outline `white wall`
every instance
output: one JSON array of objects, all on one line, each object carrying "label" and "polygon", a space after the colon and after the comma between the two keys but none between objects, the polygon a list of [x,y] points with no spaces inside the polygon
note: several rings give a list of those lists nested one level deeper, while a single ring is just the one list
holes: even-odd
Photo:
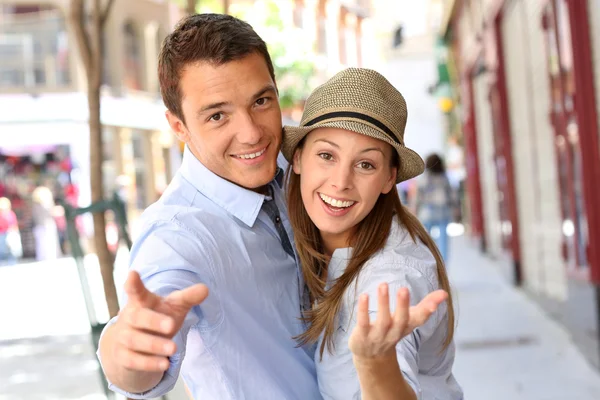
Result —
[{"label": "white wall", "polygon": [[433,52],[428,55],[393,59],[379,66],[377,70],[385,76],[403,95],[407,103],[408,117],[405,135],[406,145],[416,151],[424,158],[432,152],[444,153],[444,135],[443,116],[437,104],[437,99],[428,93],[428,87],[437,81],[437,72]]},{"label": "white wall", "polygon": [[506,10],[502,28],[503,34],[512,145],[515,175],[522,261],[526,285],[532,290],[560,300],[566,297],[566,278],[560,250],[561,226],[556,172],[557,168],[554,145],[553,132],[548,119],[550,97],[546,57],[541,24],[541,8],[539,3],[525,0],[516,1]]},{"label": "white wall", "polygon": [[[375,69],[384,75],[404,96],[408,106],[408,119],[405,134],[406,145],[416,151],[423,157],[435,152],[443,154],[445,150],[445,133],[444,118],[438,105],[438,98],[428,93],[428,88],[438,82],[438,74],[434,51],[436,33],[431,25],[436,9],[430,7],[430,0],[421,0],[417,2],[409,0],[373,0],[373,33],[376,38],[375,46],[379,54],[372,62],[366,63],[368,67]],[[397,48],[393,48],[394,31],[402,24],[404,38],[403,43]]]},{"label": "white wall", "polygon": [[497,183],[497,173],[494,158],[494,153],[495,149],[492,112],[488,98],[489,86],[486,75],[481,75],[474,79],[474,99],[478,154],[481,180],[483,210],[484,214],[485,234],[488,254],[495,258],[499,257],[503,254],[502,243],[502,235],[499,208],[499,193]]}]

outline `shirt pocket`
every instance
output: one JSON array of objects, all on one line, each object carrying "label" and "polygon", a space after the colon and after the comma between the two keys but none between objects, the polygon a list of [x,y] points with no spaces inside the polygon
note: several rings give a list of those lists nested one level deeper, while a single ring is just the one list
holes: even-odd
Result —
[{"label": "shirt pocket", "polygon": [[356,325],[357,321],[356,316],[353,310],[348,310],[344,308],[338,313],[338,332],[346,334],[347,337],[352,331]]}]

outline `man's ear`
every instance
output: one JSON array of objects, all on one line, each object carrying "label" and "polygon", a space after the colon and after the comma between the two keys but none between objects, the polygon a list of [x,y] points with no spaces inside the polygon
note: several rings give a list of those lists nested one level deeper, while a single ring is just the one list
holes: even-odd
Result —
[{"label": "man's ear", "polygon": [[393,187],[396,183],[397,175],[398,168],[394,167],[392,168],[391,169],[391,174],[389,179],[385,184],[382,191],[382,194],[386,194],[390,192]]},{"label": "man's ear", "polygon": [[301,164],[300,160],[301,156],[301,149],[297,148],[294,153],[292,163],[293,171],[298,175],[300,175],[301,171]]},{"label": "man's ear", "polygon": [[172,130],[179,140],[187,144],[190,139],[190,135],[188,130],[182,120],[171,112],[172,111],[167,110],[165,114],[169,124]]}]

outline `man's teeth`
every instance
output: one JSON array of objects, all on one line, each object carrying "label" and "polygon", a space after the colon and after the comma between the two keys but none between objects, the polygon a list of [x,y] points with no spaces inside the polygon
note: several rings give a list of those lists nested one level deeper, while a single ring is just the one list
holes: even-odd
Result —
[{"label": "man's teeth", "polygon": [[319,195],[324,202],[332,206],[339,208],[346,208],[351,206],[356,202],[352,201],[342,201],[335,199],[332,198],[326,195],[319,193]]},{"label": "man's teeth", "polygon": [[261,155],[266,151],[266,148],[256,153],[240,155],[236,156],[237,158],[248,159],[253,159],[260,156]]}]

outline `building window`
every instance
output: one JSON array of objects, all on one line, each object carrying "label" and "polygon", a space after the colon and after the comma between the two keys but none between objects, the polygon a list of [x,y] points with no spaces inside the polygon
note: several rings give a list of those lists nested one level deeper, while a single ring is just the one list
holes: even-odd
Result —
[{"label": "building window", "polygon": [[147,196],[148,191],[146,186],[150,183],[148,180],[148,175],[145,170],[146,164],[146,157],[151,157],[151,155],[147,155],[144,148],[144,143],[146,132],[138,130],[133,130],[132,135],[133,161],[134,165],[135,193],[136,195],[135,200],[135,204],[138,209],[145,209],[149,203]]},{"label": "building window", "polygon": [[102,131],[103,148],[102,167],[104,180],[103,181],[104,186],[103,191],[105,198],[111,198],[116,188],[115,185],[119,174],[118,165],[118,154],[115,158],[115,141],[119,140],[117,128],[107,126],[103,126]]},{"label": "building window", "polygon": [[[154,65],[153,67],[155,71],[158,67],[158,61],[161,53],[162,47],[163,42],[166,36],[162,28],[158,26],[155,33],[155,56],[153,57],[154,61]],[[158,78],[157,74],[154,73],[152,83],[153,83],[152,87],[152,91],[158,93],[160,92],[160,87]]]},{"label": "building window", "polygon": [[343,7],[340,11],[338,28],[339,48],[339,59],[341,64],[346,65],[348,61],[347,46],[347,35],[346,26],[347,22],[346,21],[347,12]]},{"label": "building window", "polygon": [[320,0],[317,11],[317,52],[320,54],[327,54],[327,23],[326,4],[326,0]]},{"label": "building window", "polygon": [[0,10],[2,14],[2,24],[0,30],[0,88],[60,87],[70,85],[70,65],[68,47],[68,38],[65,19],[58,8],[50,6],[39,6],[33,5],[27,6],[5,5]]},{"label": "building window", "polygon": [[363,41],[362,32],[362,28],[363,18],[361,17],[357,17],[356,24],[355,34],[356,40],[356,58],[358,68],[363,66],[363,54],[362,39]]},{"label": "building window", "polygon": [[143,68],[142,49],[140,36],[136,28],[132,22],[126,22],[123,28],[124,46],[124,86],[129,89],[134,90],[143,90],[143,80],[142,76]]},{"label": "building window", "polygon": [[294,26],[298,28],[303,28],[304,22],[304,0],[294,0],[294,10],[293,14]]},{"label": "building window", "polygon": [[112,83],[111,65],[108,53],[108,49],[109,39],[108,30],[105,30],[103,40],[101,44],[102,46],[103,67],[102,76],[102,84],[107,86],[111,86],[113,82]]}]

